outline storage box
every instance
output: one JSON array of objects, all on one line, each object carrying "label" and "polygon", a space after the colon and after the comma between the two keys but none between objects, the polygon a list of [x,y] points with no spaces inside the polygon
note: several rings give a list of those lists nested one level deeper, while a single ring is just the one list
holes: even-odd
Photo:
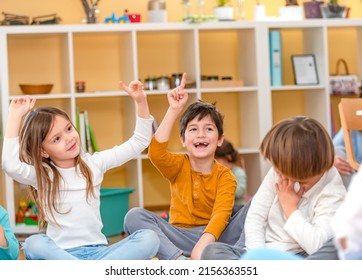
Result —
[{"label": "storage box", "polygon": [[211,80],[209,81],[201,81],[201,88],[209,88],[226,87],[240,87],[244,86],[244,82],[241,80]]},{"label": "storage box", "polygon": [[101,188],[100,193],[100,209],[103,226],[102,232],[107,236],[117,235],[121,234],[123,230],[124,218],[126,214],[129,209],[129,194],[136,190],[133,188]]}]

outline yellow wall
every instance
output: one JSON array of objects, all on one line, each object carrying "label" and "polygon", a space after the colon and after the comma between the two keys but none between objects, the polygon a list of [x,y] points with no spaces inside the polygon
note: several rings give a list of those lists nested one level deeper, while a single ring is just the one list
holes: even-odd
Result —
[{"label": "yellow wall", "polygon": [[[1,0],[1,10],[7,13],[12,13],[22,15],[26,15],[31,17],[45,15],[53,13],[57,13],[62,19],[62,24],[75,24],[80,22],[84,16],[82,5],[80,0],[63,0],[59,1],[39,0],[26,1],[12,0]],[[101,0],[99,4],[101,18],[108,17],[114,12],[118,15],[122,14],[124,9],[128,9],[130,13],[141,13],[141,20],[146,22],[147,14],[147,6],[148,0],[132,0],[127,1],[113,0]],[[181,0],[166,0],[166,4],[170,21],[178,21],[183,15]],[[278,16],[278,8],[285,5],[285,0],[260,0],[259,2],[265,5],[268,16]],[[362,2],[359,0],[340,0],[339,3],[351,7],[350,18],[356,18],[361,17],[362,13]],[[246,19],[253,19],[253,13],[255,1],[249,0],[245,0],[245,11]],[[210,0],[206,0],[205,9],[205,14],[213,14],[212,10],[217,1]],[[197,0],[190,0],[191,6],[191,13],[197,13]],[[310,1],[297,1],[301,6],[303,2],[309,2]],[[237,0],[231,2],[236,6]]]}]

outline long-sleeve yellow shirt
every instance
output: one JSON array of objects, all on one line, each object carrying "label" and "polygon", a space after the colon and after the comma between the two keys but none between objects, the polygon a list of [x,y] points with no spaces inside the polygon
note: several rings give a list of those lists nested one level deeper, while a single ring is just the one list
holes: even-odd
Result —
[{"label": "long-sleeve yellow shirt", "polygon": [[217,240],[228,223],[234,203],[234,197],[236,186],[236,179],[229,169],[214,161],[214,166],[210,174],[205,174],[192,170],[188,154],[171,153],[167,151],[168,142],[160,143],[153,137],[149,149],[149,158],[154,165],[159,171],[170,183],[171,198],[170,209],[170,217],[169,222],[174,225],[180,227],[189,228],[201,226],[206,226],[205,232],[213,234]]}]

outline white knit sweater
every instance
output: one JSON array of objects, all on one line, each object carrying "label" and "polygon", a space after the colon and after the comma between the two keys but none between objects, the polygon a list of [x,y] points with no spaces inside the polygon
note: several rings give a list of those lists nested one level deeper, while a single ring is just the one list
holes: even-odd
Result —
[{"label": "white knit sweater", "polygon": [[[345,197],[346,191],[338,171],[333,167],[321,177],[321,179],[308,191],[304,193],[299,203],[298,210],[294,211],[287,220],[284,215],[282,209],[275,191],[275,185],[279,180],[277,173],[271,168],[262,183],[254,197],[247,215],[245,224],[246,242],[247,249],[262,247],[271,247],[294,253],[298,253],[304,251],[310,255],[316,251],[329,239],[333,236],[331,221],[337,209]],[[300,185],[295,184],[295,189]]]}]

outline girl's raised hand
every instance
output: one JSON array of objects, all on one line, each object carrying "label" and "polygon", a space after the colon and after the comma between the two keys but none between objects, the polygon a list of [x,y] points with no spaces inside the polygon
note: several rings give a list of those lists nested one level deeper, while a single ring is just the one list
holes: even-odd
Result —
[{"label": "girl's raised hand", "polygon": [[27,114],[30,110],[32,110],[35,104],[36,100],[37,99],[32,99],[28,96],[24,96],[26,97],[17,97],[12,99],[9,108],[9,114],[11,114],[13,116],[22,117]]},{"label": "girl's raised hand", "polygon": [[12,99],[10,103],[7,124],[5,132],[5,137],[10,138],[17,137],[19,133],[19,129],[21,125],[22,118],[30,111],[32,110],[35,104],[36,100],[37,99],[32,99],[28,96],[24,96],[26,97],[16,97]]},{"label": "girl's raised hand", "polygon": [[149,106],[148,105],[146,93],[145,93],[143,85],[140,81],[133,81],[127,86],[122,82],[124,81],[120,81],[120,85],[122,89],[128,93],[130,95],[137,105],[137,114],[139,117],[147,119],[150,118]]},{"label": "girl's raised hand", "polygon": [[121,88],[125,91],[133,98],[136,103],[140,103],[146,100],[146,95],[142,82],[138,81],[133,81],[128,85],[130,86],[125,85],[123,81],[120,81],[119,83]]},{"label": "girl's raised hand", "polygon": [[186,73],[183,73],[183,74],[180,85],[168,93],[168,99],[170,107],[174,109],[178,109],[182,108],[186,105],[188,97],[188,95],[185,89],[186,83],[186,77],[187,77]]}]

